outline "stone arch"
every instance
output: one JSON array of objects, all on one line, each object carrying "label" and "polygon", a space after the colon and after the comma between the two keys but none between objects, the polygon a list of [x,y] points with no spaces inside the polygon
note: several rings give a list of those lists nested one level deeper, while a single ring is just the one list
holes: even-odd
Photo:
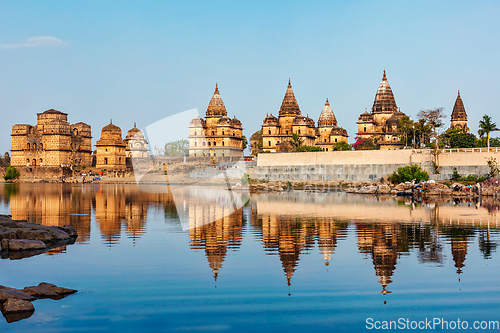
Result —
[{"label": "stone arch", "polygon": [[106,156],[104,159],[104,164],[107,165],[108,163],[108,159]]}]

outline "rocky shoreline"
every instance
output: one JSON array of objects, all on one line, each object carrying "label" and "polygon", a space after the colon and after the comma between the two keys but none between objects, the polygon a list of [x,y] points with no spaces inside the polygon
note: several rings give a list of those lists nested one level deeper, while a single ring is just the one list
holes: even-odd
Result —
[{"label": "rocky shoreline", "polygon": [[11,215],[0,215],[0,253],[2,259],[20,259],[43,253],[50,249],[68,244],[73,244],[78,236],[74,227],[70,226],[46,226],[33,223],[23,220],[12,220]]}]

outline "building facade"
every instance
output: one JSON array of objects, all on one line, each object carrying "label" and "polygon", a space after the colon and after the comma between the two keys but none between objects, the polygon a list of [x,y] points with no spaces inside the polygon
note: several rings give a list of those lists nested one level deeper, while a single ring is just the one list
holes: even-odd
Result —
[{"label": "building facade", "polygon": [[331,150],[334,144],[340,142],[347,142],[348,135],[346,130],[338,126],[336,119],[327,99],[318,121],[318,128],[316,128],[314,120],[307,116],[302,115],[297,101],[294,95],[290,80],[281,106],[277,117],[267,114],[262,126],[262,145],[261,150],[266,151],[275,152],[285,150],[290,141],[292,141],[292,134],[297,134],[300,138],[302,145],[311,146],[317,145],[327,150]]},{"label": "building facade", "polygon": [[462,129],[465,133],[469,133],[470,131],[467,125],[467,113],[466,113],[464,105],[460,95],[460,91],[458,91],[458,95],[455,102],[451,116],[451,124],[450,129],[458,128]]},{"label": "building facade", "polygon": [[226,157],[233,156],[237,157],[242,156],[243,150],[243,129],[240,121],[236,117],[228,118],[226,109],[219,92],[217,83],[215,91],[209,103],[206,113],[205,119],[198,116],[190,121],[189,128],[189,156],[198,157],[203,156]]},{"label": "building facade", "polygon": [[126,158],[134,158],[138,157],[140,158],[144,157],[148,157],[149,154],[148,143],[145,139],[143,134],[141,130],[136,127],[136,123],[134,123],[134,127],[128,131],[126,138],[123,140],[126,145]]},{"label": "building facade", "polygon": [[37,125],[17,124],[12,127],[11,166],[27,166],[34,167],[38,166],[55,167],[60,167],[76,165],[86,166],[90,166],[92,162],[91,130],[91,126],[81,122],[74,124],[70,124],[67,120],[67,114],[53,109],[37,114]]},{"label": "building facade", "polygon": [[127,146],[122,139],[122,133],[120,128],[110,122],[110,124],[102,128],[101,133],[101,137],[96,144],[96,169],[117,170],[125,170],[126,166],[126,148]]},{"label": "building facade", "polygon": [[380,149],[402,149],[402,144],[398,133],[400,126],[400,120],[406,115],[398,109],[392,90],[387,80],[385,70],[384,71],[383,78],[376,93],[374,102],[372,107],[371,112],[366,111],[358,117],[358,131],[357,136],[362,139],[372,138],[380,147]]}]

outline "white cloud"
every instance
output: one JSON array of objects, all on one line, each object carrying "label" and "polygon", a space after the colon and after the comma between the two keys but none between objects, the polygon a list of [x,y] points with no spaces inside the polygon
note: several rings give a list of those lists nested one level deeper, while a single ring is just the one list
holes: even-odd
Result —
[{"label": "white cloud", "polygon": [[54,37],[48,36],[34,36],[26,39],[23,43],[15,44],[0,44],[0,48],[5,49],[11,49],[27,47],[53,47],[67,45],[68,43],[64,41]]}]

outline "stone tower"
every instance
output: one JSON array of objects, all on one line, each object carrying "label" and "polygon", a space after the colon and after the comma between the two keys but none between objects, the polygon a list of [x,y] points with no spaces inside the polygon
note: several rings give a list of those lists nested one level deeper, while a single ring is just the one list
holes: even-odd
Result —
[{"label": "stone tower", "polygon": [[461,128],[465,133],[469,133],[469,129],[467,125],[467,116],[463,102],[460,95],[460,91],[458,91],[458,95],[455,102],[451,116],[451,124],[450,129],[459,128]]},{"label": "stone tower", "polygon": [[101,137],[96,144],[97,149],[96,158],[96,169],[117,170],[124,170],[126,166],[125,156],[126,158],[126,145],[122,140],[122,134],[121,129],[110,122],[110,124],[102,128],[101,133]]},{"label": "stone tower", "polygon": [[318,120],[318,126],[316,134],[316,145],[322,147],[326,151],[333,150],[333,145],[340,142],[348,143],[348,137],[347,132],[345,129],[338,126],[336,118],[330,105],[328,99],[327,100]]},{"label": "stone tower", "polygon": [[134,127],[128,131],[126,138],[123,140],[126,145],[126,157],[148,157],[148,143],[145,139],[143,134],[141,130],[136,127],[136,123],[134,123]]}]

